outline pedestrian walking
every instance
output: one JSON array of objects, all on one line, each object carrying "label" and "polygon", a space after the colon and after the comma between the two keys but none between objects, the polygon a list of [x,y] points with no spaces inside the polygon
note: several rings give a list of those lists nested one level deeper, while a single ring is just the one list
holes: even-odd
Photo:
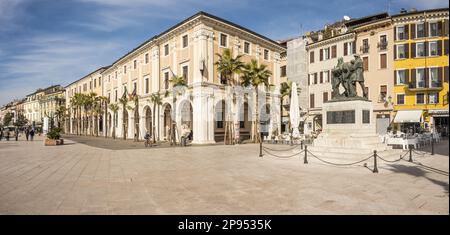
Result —
[{"label": "pedestrian walking", "polygon": [[6,128],[5,135],[6,141],[9,141],[10,135],[10,133],[8,128]]},{"label": "pedestrian walking", "polygon": [[16,127],[14,133],[15,137],[15,141],[18,141],[19,131],[18,127]]},{"label": "pedestrian walking", "polygon": [[2,140],[3,136],[3,130],[4,129],[0,128],[0,142]]},{"label": "pedestrian walking", "polygon": [[29,139],[29,137],[30,131],[28,126],[25,130],[25,134],[27,142]]},{"label": "pedestrian walking", "polygon": [[34,136],[35,132],[34,129],[31,129],[30,134],[30,141],[33,141]]}]

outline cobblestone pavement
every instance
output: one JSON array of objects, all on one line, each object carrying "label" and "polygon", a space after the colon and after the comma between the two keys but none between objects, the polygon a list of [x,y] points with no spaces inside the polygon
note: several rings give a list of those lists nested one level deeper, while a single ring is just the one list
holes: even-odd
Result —
[{"label": "cobblestone pavement", "polygon": [[435,145],[437,151],[448,155],[415,155],[414,160],[424,165],[411,164],[405,161],[394,163],[379,162],[379,174],[374,174],[364,166],[338,167],[325,165],[311,158],[308,165],[298,158],[280,159],[267,156],[258,157],[258,145],[250,144],[235,146],[216,146],[137,149],[115,149],[99,148],[68,140],[64,146],[44,147],[42,138],[38,137],[35,141],[0,141],[0,214],[445,214],[449,214],[448,140]]}]

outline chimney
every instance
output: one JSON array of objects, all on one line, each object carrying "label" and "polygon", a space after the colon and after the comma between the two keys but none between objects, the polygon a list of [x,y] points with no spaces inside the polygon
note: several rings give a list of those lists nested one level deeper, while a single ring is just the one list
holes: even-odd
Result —
[{"label": "chimney", "polygon": [[407,13],[407,10],[405,8],[401,8],[400,13],[402,14]]}]

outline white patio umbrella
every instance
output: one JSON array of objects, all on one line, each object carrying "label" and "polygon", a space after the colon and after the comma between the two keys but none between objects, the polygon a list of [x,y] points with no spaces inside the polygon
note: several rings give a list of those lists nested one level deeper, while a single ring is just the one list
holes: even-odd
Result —
[{"label": "white patio umbrella", "polygon": [[300,133],[298,128],[300,119],[300,115],[299,108],[298,99],[297,86],[295,82],[293,82],[292,85],[291,95],[290,106],[290,121],[293,128],[292,137],[294,138],[298,138],[300,137]]}]

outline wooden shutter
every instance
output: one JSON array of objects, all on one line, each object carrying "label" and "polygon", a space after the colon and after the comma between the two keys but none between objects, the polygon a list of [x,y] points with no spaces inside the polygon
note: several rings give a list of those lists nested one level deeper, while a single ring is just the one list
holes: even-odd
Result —
[{"label": "wooden shutter", "polygon": [[410,70],[408,69],[403,70],[405,71],[405,83],[408,83],[409,81],[409,79],[410,75],[409,77]]},{"label": "wooden shutter", "polygon": [[448,84],[449,80],[449,66],[444,66],[444,82],[447,82]]},{"label": "wooden shutter", "polygon": [[314,63],[314,51],[311,51],[310,54],[310,63]]},{"label": "wooden shutter", "polygon": [[443,73],[442,75],[443,71],[442,67],[438,67],[438,85],[439,83],[438,87],[442,87]]},{"label": "wooden shutter", "polygon": [[397,31],[396,28],[398,28],[394,26],[394,40],[397,40]]},{"label": "wooden shutter", "polygon": [[[409,50],[408,53],[406,53],[406,58],[415,58],[416,56],[416,43],[411,43],[411,54],[409,57]],[[409,44],[404,44],[406,45],[405,49],[406,47],[405,51],[407,51],[407,48],[409,48]]]},{"label": "wooden shutter", "polygon": [[427,22],[425,23],[424,24],[424,31],[425,37],[428,37],[429,33],[428,35],[429,23]]},{"label": "wooden shutter", "polygon": [[323,83],[323,71],[321,71],[320,74],[320,83]]},{"label": "wooden shutter", "polygon": [[397,85],[397,72],[398,71],[394,70],[394,85]]},{"label": "wooden shutter", "polygon": [[394,60],[398,59],[397,58],[397,45],[393,45],[394,47]]},{"label": "wooden shutter", "polygon": [[314,108],[314,94],[310,94],[310,108]]},{"label": "wooden shutter", "polygon": [[411,69],[411,77],[410,86],[411,88],[415,88],[416,86],[416,69]]},{"label": "wooden shutter", "polygon": [[323,103],[327,102],[328,100],[328,92],[323,92]]},{"label": "wooden shutter", "polygon": [[411,24],[411,39],[415,39],[416,38],[416,34],[415,36],[416,32],[416,25],[415,24]]},{"label": "wooden shutter", "polygon": [[320,61],[324,60],[323,59],[323,49],[320,49],[319,53],[320,55]]},{"label": "wooden shutter", "polygon": [[380,54],[380,68],[387,68],[387,57],[386,59],[387,55],[385,54]]},{"label": "wooden shutter", "polygon": [[449,34],[449,21],[450,20],[446,19],[444,20],[443,33],[444,36],[448,36]]},{"label": "wooden shutter", "polygon": [[332,53],[331,57],[334,58],[338,57],[337,56],[337,50],[336,45],[334,45],[331,47]]},{"label": "wooden shutter", "polygon": [[328,70],[327,73],[327,82],[330,82],[330,70]]},{"label": "wooden shutter", "polygon": [[437,24],[437,35],[445,36],[443,34],[442,25],[442,21],[438,21]]},{"label": "wooden shutter", "polygon": [[356,41],[353,41],[352,46],[352,54],[355,54],[356,52]]},{"label": "wooden shutter", "polygon": [[363,67],[364,71],[368,71],[369,69],[369,64],[368,57],[363,57]]},{"label": "wooden shutter", "polygon": [[311,75],[309,73],[308,75],[308,86],[311,85],[310,80]]},{"label": "wooden shutter", "polygon": [[314,73],[314,84],[317,84],[317,81],[318,73],[316,73],[318,72]]},{"label": "wooden shutter", "polygon": [[427,56],[428,56],[428,54],[429,42],[425,42],[424,45],[424,55]]},{"label": "wooden shutter", "polygon": [[344,56],[348,55],[347,54],[348,48],[348,43],[344,43]]},{"label": "wooden shutter", "polygon": [[444,42],[444,55],[448,55],[449,53],[449,39],[445,39]]},{"label": "wooden shutter", "polygon": [[429,86],[430,79],[429,76],[430,72],[430,68],[426,68],[424,69],[425,77],[425,88],[428,88]]},{"label": "wooden shutter", "polygon": [[330,51],[331,51],[330,47],[328,47],[327,54],[327,58],[330,59]]},{"label": "wooden shutter", "polygon": [[409,25],[407,24],[408,25],[404,25],[405,38],[403,39],[408,40],[409,38]]},{"label": "wooden shutter", "polygon": [[442,40],[438,40],[437,43],[437,47],[438,53],[436,53],[440,56],[442,56]]}]

